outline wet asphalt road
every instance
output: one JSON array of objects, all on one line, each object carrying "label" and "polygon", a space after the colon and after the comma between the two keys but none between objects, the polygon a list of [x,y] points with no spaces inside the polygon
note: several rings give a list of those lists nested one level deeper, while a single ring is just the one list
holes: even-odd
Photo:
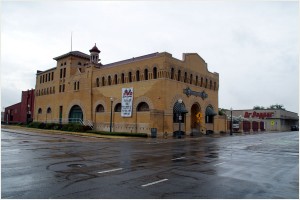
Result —
[{"label": "wet asphalt road", "polygon": [[51,135],[1,129],[1,136],[1,178],[1,198],[125,198],[261,198],[299,198],[299,132],[295,132],[252,134],[237,136],[211,137],[205,136],[197,138],[171,139],[122,139],[90,138],[66,135]]}]

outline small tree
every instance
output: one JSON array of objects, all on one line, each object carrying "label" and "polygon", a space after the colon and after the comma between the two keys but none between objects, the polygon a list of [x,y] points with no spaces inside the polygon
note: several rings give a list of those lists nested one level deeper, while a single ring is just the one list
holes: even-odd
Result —
[{"label": "small tree", "polygon": [[275,105],[271,105],[268,109],[276,109],[285,110],[284,106],[281,104],[273,104]]},{"label": "small tree", "polygon": [[253,110],[263,110],[266,109],[262,106],[257,106],[257,105],[253,107]]}]

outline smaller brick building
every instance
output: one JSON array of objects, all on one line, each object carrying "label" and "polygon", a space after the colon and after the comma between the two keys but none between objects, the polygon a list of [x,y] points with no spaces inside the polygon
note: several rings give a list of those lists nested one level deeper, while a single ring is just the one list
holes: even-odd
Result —
[{"label": "smaller brick building", "polygon": [[30,89],[32,90],[22,91],[21,102],[18,103],[5,108],[4,117],[4,122],[8,124],[17,123],[27,123],[33,121],[34,107],[34,101],[35,95],[34,97],[35,91],[34,89]]}]

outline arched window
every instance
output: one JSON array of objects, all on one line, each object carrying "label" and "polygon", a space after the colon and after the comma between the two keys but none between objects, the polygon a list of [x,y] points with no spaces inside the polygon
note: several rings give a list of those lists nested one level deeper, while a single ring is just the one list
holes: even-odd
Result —
[{"label": "arched window", "polygon": [[99,87],[100,86],[100,82],[98,77],[96,80],[96,86]]},{"label": "arched window", "polygon": [[187,83],[187,72],[185,72],[184,77],[184,83]]},{"label": "arched window", "polygon": [[121,83],[122,83],[126,82],[124,80],[124,73],[122,73],[121,76]]},{"label": "arched window", "polygon": [[144,72],[144,80],[148,80],[148,69],[145,69]]},{"label": "arched window", "polygon": [[117,84],[118,80],[117,74],[115,74],[114,79],[114,84],[117,85],[118,83]]},{"label": "arched window", "polygon": [[181,81],[181,70],[178,70],[178,76],[177,81]]},{"label": "arched window", "polygon": [[213,123],[214,116],[218,114],[216,113],[215,113],[212,106],[208,106],[206,109],[205,114],[205,122],[208,123]]},{"label": "arched window", "polygon": [[173,123],[179,123],[179,116],[181,116],[181,118],[180,122],[184,122],[185,118],[185,114],[188,113],[188,112],[185,107],[185,105],[182,101],[181,105],[179,102],[176,102],[173,107]]},{"label": "arched window", "polygon": [[111,85],[111,76],[108,76],[108,85]]},{"label": "arched window", "polygon": [[81,66],[81,62],[77,62],[79,63],[77,64]]},{"label": "arched window", "polygon": [[105,86],[105,77],[102,77],[102,80],[101,85],[104,86]]},{"label": "arched window", "polygon": [[200,87],[204,86],[203,85],[203,77],[201,77]]},{"label": "arched window", "polygon": [[42,114],[42,109],[40,107],[38,110],[38,114]]},{"label": "arched window", "polygon": [[128,74],[128,82],[132,82],[132,73],[130,71]]},{"label": "arched window", "polygon": [[198,76],[196,76],[196,80],[195,84],[197,87],[198,83]]},{"label": "arched window", "polygon": [[171,78],[173,81],[174,77],[174,68],[172,68],[171,71]]},{"label": "arched window", "polygon": [[99,104],[96,108],[96,112],[104,112],[104,106],[101,104]]},{"label": "arched window", "polygon": [[74,85],[74,90],[76,90],[77,86],[76,87],[77,83],[75,80]]},{"label": "arched window", "polygon": [[77,90],[79,90],[79,86],[80,82],[78,80],[77,85]]},{"label": "arched window", "polygon": [[114,107],[114,112],[121,112],[121,103],[117,103],[119,104],[116,104],[115,109]]},{"label": "arched window", "polygon": [[192,84],[193,80],[193,76],[194,75],[190,74],[190,84]]},{"label": "arched window", "polygon": [[51,113],[52,111],[50,107],[48,107],[47,110],[47,114]]},{"label": "arched window", "polygon": [[140,71],[138,69],[136,72],[136,81],[140,81]]},{"label": "arched window", "polygon": [[138,112],[149,111],[149,106],[146,102],[142,102],[138,104],[137,109]]},{"label": "arched window", "polygon": [[157,79],[157,68],[155,66],[153,69],[153,79]]},{"label": "arched window", "polygon": [[207,88],[208,84],[208,79],[206,77],[205,82],[205,88]]}]

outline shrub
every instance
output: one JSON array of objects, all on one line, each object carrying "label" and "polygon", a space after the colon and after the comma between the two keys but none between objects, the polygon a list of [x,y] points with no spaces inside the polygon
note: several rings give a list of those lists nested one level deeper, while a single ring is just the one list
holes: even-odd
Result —
[{"label": "shrub", "polygon": [[38,128],[41,123],[42,122],[31,122],[31,123],[27,125],[27,127],[34,128]]}]

